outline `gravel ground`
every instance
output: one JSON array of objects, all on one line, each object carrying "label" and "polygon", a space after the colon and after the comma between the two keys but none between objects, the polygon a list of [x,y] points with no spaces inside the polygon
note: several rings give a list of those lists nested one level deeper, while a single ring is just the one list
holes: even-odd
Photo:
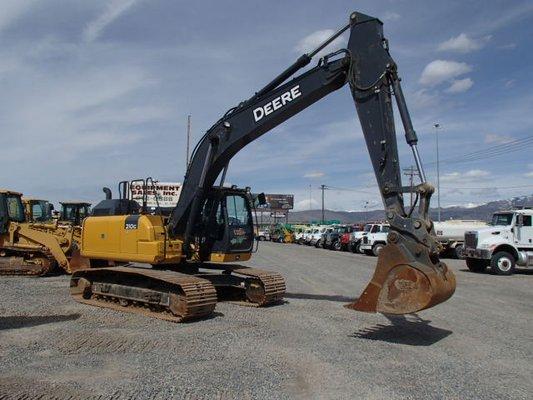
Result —
[{"label": "gravel ground", "polygon": [[0,279],[0,398],[113,398],[117,399],[146,398],[225,399],[234,398],[431,399],[527,399],[533,394],[533,315],[531,311],[533,274],[525,272],[508,277],[469,273],[462,261],[448,260],[448,265],[456,272],[458,284],[456,293],[450,301],[416,315],[392,318],[377,314],[362,314],[341,307],[360,293],[371,276],[376,258],[292,245],[263,243],[250,264],[280,271],[286,276],[288,291],[285,304],[259,309],[224,303],[217,305],[215,317],[203,321],[179,324],[78,304],[68,297],[68,276],[42,278],[4,277]]}]

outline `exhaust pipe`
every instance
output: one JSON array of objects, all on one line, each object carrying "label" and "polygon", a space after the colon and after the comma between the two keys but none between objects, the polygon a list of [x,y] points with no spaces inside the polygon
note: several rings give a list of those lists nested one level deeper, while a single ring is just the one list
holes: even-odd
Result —
[{"label": "exhaust pipe", "polygon": [[111,200],[112,198],[112,194],[111,190],[107,187],[105,187],[102,189],[105,194],[105,199],[107,200]]}]

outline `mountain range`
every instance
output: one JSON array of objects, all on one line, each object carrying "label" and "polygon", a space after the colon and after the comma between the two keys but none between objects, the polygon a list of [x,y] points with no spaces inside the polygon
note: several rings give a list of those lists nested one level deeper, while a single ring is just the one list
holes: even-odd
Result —
[{"label": "mountain range", "polygon": [[[529,195],[503,200],[494,201],[472,207],[468,207],[454,206],[441,208],[441,220],[457,219],[466,220],[478,220],[489,221],[493,213],[497,211],[529,207],[533,207],[533,195]],[[377,221],[385,219],[384,210],[355,211],[343,211],[325,210],[324,215],[324,220],[337,220],[343,223],[353,223],[371,221]],[[319,208],[318,210],[298,211],[291,211],[289,214],[289,223],[307,223],[313,221],[320,221],[322,217],[322,212]],[[430,215],[433,220],[437,220],[438,216],[437,209],[433,208],[430,211]]]}]

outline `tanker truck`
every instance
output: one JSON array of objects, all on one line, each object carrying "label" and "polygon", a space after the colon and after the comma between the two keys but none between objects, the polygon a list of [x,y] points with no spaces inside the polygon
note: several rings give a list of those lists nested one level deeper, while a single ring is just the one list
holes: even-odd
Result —
[{"label": "tanker truck", "polygon": [[463,258],[464,254],[464,236],[467,231],[471,231],[483,228],[488,226],[486,222],[475,220],[448,220],[441,222],[434,222],[434,227],[437,239],[443,247],[440,255],[447,255],[456,258]]}]

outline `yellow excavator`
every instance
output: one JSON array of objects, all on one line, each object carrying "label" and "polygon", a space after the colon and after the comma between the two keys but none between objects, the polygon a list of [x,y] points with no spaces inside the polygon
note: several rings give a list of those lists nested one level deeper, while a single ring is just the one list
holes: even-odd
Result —
[{"label": "yellow excavator", "polygon": [[[400,314],[417,312],[447,300],[455,291],[455,276],[438,258],[439,248],[428,213],[433,187],[427,183],[417,147],[418,139],[413,128],[401,87],[396,64],[391,58],[381,22],[376,18],[355,12],[350,15],[349,22],[310,53],[305,54],[249,99],[230,109],[209,129],[196,146],[184,180],[180,197],[169,218],[146,214],[145,207],[135,210],[124,186],[118,199],[108,198],[93,208],[93,214],[84,220],[81,253],[91,267],[74,272],[71,278],[71,293],[79,302],[126,311],[133,311],[173,321],[189,320],[212,314],[218,300],[229,299],[261,306],[281,301],[286,284],[281,274],[234,263],[250,259],[254,244],[252,209],[254,200],[248,188],[226,187],[224,183],[230,160],[249,143],[329,94],[347,85],[351,91],[384,205],[387,221],[390,225],[388,243],[380,253],[374,276],[360,297],[347,307],[361,311]],[[414,189],[402,185],[393,112],[393,96],[421,179]],[[296,72],[308,65],[313,57],[345,31],[350,33],[347,46],[320,58],[316,66],[296,76]],[[405,208],[403,195],[414,190],[417,200],[413,207]],[[152,264],[152,268],[135,266],[130,263]],[[259,196],[259,204],[265,200]]]},{"label": "yellow excavator", "polygon": [[[58,225],[58,221],[53,221],[42,214],[46,207],[38,211],[39,207],[47,205],[42,202],[26,200],[27,207],[34,204],[30,213],[32,219],[28,220],[21,193],[0,189],[0,275],[35,275],[42,276],[48,274],[58,267],[65,272],[70,273],[76,267],[79,256],[78,244],[81,239],[81,228],[69,225]],[[43,221],[39,221],[39,217],[44,217]]]}]

